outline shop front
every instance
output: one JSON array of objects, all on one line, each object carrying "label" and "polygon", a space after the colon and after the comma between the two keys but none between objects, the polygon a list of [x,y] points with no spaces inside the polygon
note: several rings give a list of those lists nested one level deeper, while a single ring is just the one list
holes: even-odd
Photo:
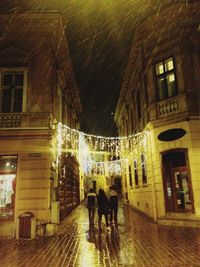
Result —
[{"label": "shop front", "polygon": [[188,157],[188,153],[187,149],[177,149],[175,150],[170,150],[166,152],[162,153],[162,161],[163,183],[164,188],[165,204],[166,212],[189,212],[194,213],[194,204],[192,187],[190,171]]},{"label": "shop front", "polygon": [[[0,158],[0,220],[2,228],[0,231],[4,231],[8,230],[13,227],[14,219],[15,202],[16,184],[17,162],[17,156],[13,155],[1,155]],[[7,225],[6,229],[3,225]]]}]

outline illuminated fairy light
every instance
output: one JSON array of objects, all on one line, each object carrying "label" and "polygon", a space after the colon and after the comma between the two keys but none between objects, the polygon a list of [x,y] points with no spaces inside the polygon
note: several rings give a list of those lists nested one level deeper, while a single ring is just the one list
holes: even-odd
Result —
[{"label": "illuminated fairy light", "polygon": [[[120,164],[117,164],[117,159],[123,159],[127,158],[130,154],[137,158],[141,152],[146,155],[147,145],[147,131],[146,131],[132,135],[120,137],[109,137],[97,136],[84,133],[75,129],[72,129],[66,125],[59,123],[58,126],[58,131],[57,138],[58,142],[57,163],[59,163],[63,151],[67,154],[65,155],[70,154],[76,157],[84,174],[92,174],[96,175],[101,174],[105,174],[106,170],[110,174],[121,174],[121,169]],[[103,158],[107,158],[107,161],[99,161],[101,154]],[[113,161],[109,161],[110,158]]]},{"label": "illuminated fairy light", "polygon": [[85,139],[83,133],[80,132],[79,135],[79,163],[82,168],[83,172],[86,173],[87,173],[88,166],[83,162],[87,161],[91,161],[92,159],[91,155],[90,150],[86,142],[85,143]]},{"label": "illuminated fairy light", "polygon": [[84,174],[87,175],[94,175],[92,176],[104,175],[106,174],[106,170],[109,175],[121,175],[121,165],[126,162],[126,159],[122,159],[120,160],[111,161],[95,162],[94,160],[88,161],[83,161],[84,168],[83,166]]}]

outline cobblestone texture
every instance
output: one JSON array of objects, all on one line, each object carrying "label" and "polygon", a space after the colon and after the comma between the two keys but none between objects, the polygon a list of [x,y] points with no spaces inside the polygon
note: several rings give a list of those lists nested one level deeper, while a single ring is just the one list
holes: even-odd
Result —
[{"label": "cobblestone texture", "polygon": [[108,233],[104,225],[102,233],[98,233],[97,222],[93,229],[89,229],[88,222],[87,211],[84,206],[79,206],[69,217],[64,220],[55,236],[51,237],[42,237],[32,241],[26,240],[4,239],[0,239],[0,267],[9,267],[13,266],[26,267],[26,266],[33,267],[61,267],[85,267],[108,266],[128,266],[147,267],[151,266],[158,267],[163,266],[172,267],[179,266],[183,267],[200,266],[200,233],[199,229],[172,227],[158,225],[141,216],[136,213],[126,205],[119,208],[119,221],[118,230],[112,227]]}]

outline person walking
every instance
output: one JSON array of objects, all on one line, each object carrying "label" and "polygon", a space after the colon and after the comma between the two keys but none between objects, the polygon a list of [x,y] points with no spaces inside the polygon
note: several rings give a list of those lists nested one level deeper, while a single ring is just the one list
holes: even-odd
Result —
[{"label": "person walking", "polygon": [[114,218],[114,220],[115,225],[116,227],[118,223],[117,221],[118,205],[118,195],[114,187],[115,186],[111,186],[110,188],[110,192],[109,196],[110,196],[109,202],[110,216],[110,223],[112,224]]},{"label": "person walking", "polygon": [[102,229],[101,227],[102,217],[104,214],[107,230],[110,230],[108,229],[109,225],[108,220],[109,208],[109,204],[108,199],[106,195],[104,190],[103,189],[99,189],[99,192],[97,197],[98,213],[98,223],[99,231],[103,230]]},{"label": "person walking", "polygon": [[96,205],[96,194],[94,192],[92,188],[91,188],[88,194],[87,195],[87,204],[89,219],[89,224],[90,226],[94,226],[95,209]]}]

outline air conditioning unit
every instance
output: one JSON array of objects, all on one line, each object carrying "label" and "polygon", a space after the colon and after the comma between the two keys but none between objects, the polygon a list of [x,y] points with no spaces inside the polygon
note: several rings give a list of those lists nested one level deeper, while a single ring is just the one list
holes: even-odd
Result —
[{"label": "air conditioning unit", "polygon": [[60,203],[57,201],[53,201],[51,207],[51,223],[58,224],[60,223]]},{"label": "air conditioning unit", "polygon": [[18,239],[22,238],[23,239],[34,239],[36,236],[36,219],[31,212],[24,212],[26,213],[22,213],[17,219],[16,232],[16,238]]}]

